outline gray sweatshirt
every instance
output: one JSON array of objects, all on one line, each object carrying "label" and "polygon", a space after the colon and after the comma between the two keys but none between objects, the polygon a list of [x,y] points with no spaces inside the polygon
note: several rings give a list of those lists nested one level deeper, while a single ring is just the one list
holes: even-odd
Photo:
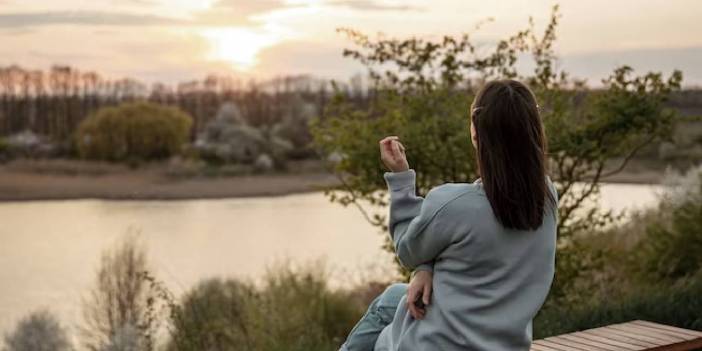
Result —
[{"label": "gray sweatshirt", "polygon": [[[414,320],[407,309],[406,294],[401,300],[393,320],[381,333],[375,345],[375,351],[438,350],[444,351],[461,350],[512,351],[529,349],[532,339],[532,320],[544,302],[554,277],[557,214],[554,208],[547,205],[542,226],[534,231],[507,230],[495,218],[480,179],[472,183],[447,183],[431,189],[424,199],[415,195],[415,172],[411,169],[403,172],[387,172],[384,176],[390,191],[390,210],[389,227],[398,259],[408,269],[433,269],[433,292],[423,320]],[[548,188],[557,200],[557,194],[550,178],[546,177]]]}]

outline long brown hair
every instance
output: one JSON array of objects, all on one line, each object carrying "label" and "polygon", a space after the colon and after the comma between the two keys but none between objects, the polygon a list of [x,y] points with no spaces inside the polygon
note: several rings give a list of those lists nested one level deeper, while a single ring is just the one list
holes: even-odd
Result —
[{"label": "long brown hair", "polygon": [[477,94],[471,107],[471,118],[476,132],[478,167],[485,192],[496,217],[503,227],[524,230],[534,230],[542,225],[545,204],[547,197],[555,207],[555,200],[546,183],[546,153],[547,143],[535,96],[527,86],[515,80],[498,80],[487,83]]}]

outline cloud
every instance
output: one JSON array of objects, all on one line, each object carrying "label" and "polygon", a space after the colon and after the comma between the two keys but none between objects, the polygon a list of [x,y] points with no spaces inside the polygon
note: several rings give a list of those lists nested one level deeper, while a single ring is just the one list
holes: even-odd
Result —
[{"label": "cloud", "polygon": [[350,8],[350,9],[362,11],[399,11],[418,10],[419,8],[412,6],[408,5],[392,4],[382,3],[377,1],[369,0],[334,0],[326,3],[327,5]]},{"label": "cloud", "polygon": [[159,4],[159,2],[152,0],[112,0],[113,3],[118,3],[122,4],[126,2],[126,3],[130,3],[132,4],[150,6]]},{"label": "cloud", "polygon": [[[212,5],[209,9],[194,13],[189,19],[166,17],[151,14],[118,12],[94,11],[55,11],[33,12],[0,13],[0,28],[24,28],[54,25],[76,25],[95,26],[104,25],[127,26],[146,26],[163,25],[186,26],[224,26],[247,25],[252,24],[252,17],[278,10],[298,8],[303,5],[291,5],[279,0],[259,0],[255,1],[239,0],[220,0]],[[129,0],[131,3],[144,5],[156,4],[151,0]]]},{"label": "cloud", "polygon": [[188,21],[172,18],[151,15],[92,11],[51,11],[49,12],[34,12],[18,13],[0,14],[0,28],[20,28],[53,25],[60,25],[64,24],[77,25],[109,25],[132,26],[159,25],[175,25],[188,23]]},{"label": "cloud", "polygon": [[593,84],[600,84],[600,79],[609,76],[616,67],[626,64],[634,68],[639,75],[649,71],[658,71],[668,74],[674,69],[680,69],[683,73],[683,86],[702,86],[702,66],[698,63],[702,62],[702,47],[685,47],[683,48],[663,48],[599,51],[588,53],[568,54],[562,55],[562,64],[564,69],[577,77],[585,77]]},{"label": "cloud", "polygon": [[365,73],[366,69],[356,61],[343,57],[342,53],[344,48],[343,43],[334,42],[329,43],[302,41],[287,41],[262,50],[259,55],[258,74],[269,77],[282,74],[310,74],[320,77],[345,80],[356,73]]},{"label": "cloud", "polygon": [[212,5],[210,9],[199,13],[196,17],[197,24],[213,26],[247,25],[252,23],[252,17],[279,10],[303,7],[303,5],[291,5],[279,0],[258,0],[254,1],[248,0],[220,0]]},{"label": "cloud", "polygon": [[279,0],[261,0],[253,1],[231,0],[220,0],[213,4],[212,8],[216,10],[223,9],[230,9],[238,11],[243,14],[251,14],[265,12],[290,6],[283,1]]},{"label": "cloud", "polygon": [[12,28],[6,30],[2,32],[2,34],[12,36],[19,36],[28,35],[36,33],[36,30],[28,28]]}]

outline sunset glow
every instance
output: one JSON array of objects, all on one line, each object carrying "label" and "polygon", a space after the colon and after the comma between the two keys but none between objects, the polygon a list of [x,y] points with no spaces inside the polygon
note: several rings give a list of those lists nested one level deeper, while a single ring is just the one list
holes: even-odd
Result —
[{"label": "sunset glow", "polygon": [[[144,81],[175,82],[215,72],[222,74],[241,74],[262,79],[289,74],[309,74],[325,78],[342,79],[365,73],[353,60],[343,57],[342,52],[354,44],[336,32],[336,28],[353,28],[373,37],[379,33],[398,38],[417,36],[429,39],[469,32],[475,43],[489,45],[524,29],[532,16],[538,30],[542,30],[556,0],[537,0],[531,1],[511,0],[497,2],[445,0],[96,0],[87,2],[82,0],[0,0],[0,36],[4,44],[0,50],[0,65],[20,64],[32,69],[44,69],[57,63],[85,67],[113,76],[137,76]],[[696,16],[702,9],[702,1],[678,0],[673,7],[665,0],[624,0],[618,1],[595,0],[587,2],[560,2],[561,21],[557,30],[557,51],[564,69],[576,76],[597,83],[623,61],[640,71],[647,70],[669,72],[676,68],[685,71],[685,84],[702,85],[702,37],[695,34],[702,31],[702,24]],[[495,18],[475,32],[475,26],[487,18]]]},{"label": "sunset glow", "polygon": [[208,29],[202,31],[202,35],[207,39],[210,46],[209,59],[230,62],[234,68],[241,70],[247,70],[255,66],[257,62],[257,56],[261,49],[271,46],[277,43],[280,40],[271,34],[261,33],[245,28],[218,28],[216,29]]}]

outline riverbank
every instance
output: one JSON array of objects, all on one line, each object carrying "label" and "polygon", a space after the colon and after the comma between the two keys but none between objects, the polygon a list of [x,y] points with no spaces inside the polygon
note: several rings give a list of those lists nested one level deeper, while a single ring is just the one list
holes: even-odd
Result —
[{"label": "riverbank", "polygon": [[[152,200],[204,199],[263,196],[275,196],[316,191],[326,187],[339,184],[338,179],[323,168],[317,161],[303,161],[292,163],[288,172],[280,173],[249,175],[183,175],[164,164],[143,165],[135,169],[130,168],[124,165],[70,160],[20,160],[0,165],[0,201],[61,200],[77,199]],[[606,179],[607,183],[659,184],[664,172],[643,166],[631,165],[627,170]]]},{"label": "riverbank", "polygon": [[186,176],[172,175],[163,165],[147,165],[134,169],[121,165],[61,160],[63,161],[17,161],[0,166],[0,201],[61,200],[77,199],[150,200],[206,199],[221,198],[265,196],[276,196],[314,191],[318,191],[327,186],[338,184],[337,177],[311,164],[294,164],[291,172],[252,175],[220,176],[214,175]]}]

